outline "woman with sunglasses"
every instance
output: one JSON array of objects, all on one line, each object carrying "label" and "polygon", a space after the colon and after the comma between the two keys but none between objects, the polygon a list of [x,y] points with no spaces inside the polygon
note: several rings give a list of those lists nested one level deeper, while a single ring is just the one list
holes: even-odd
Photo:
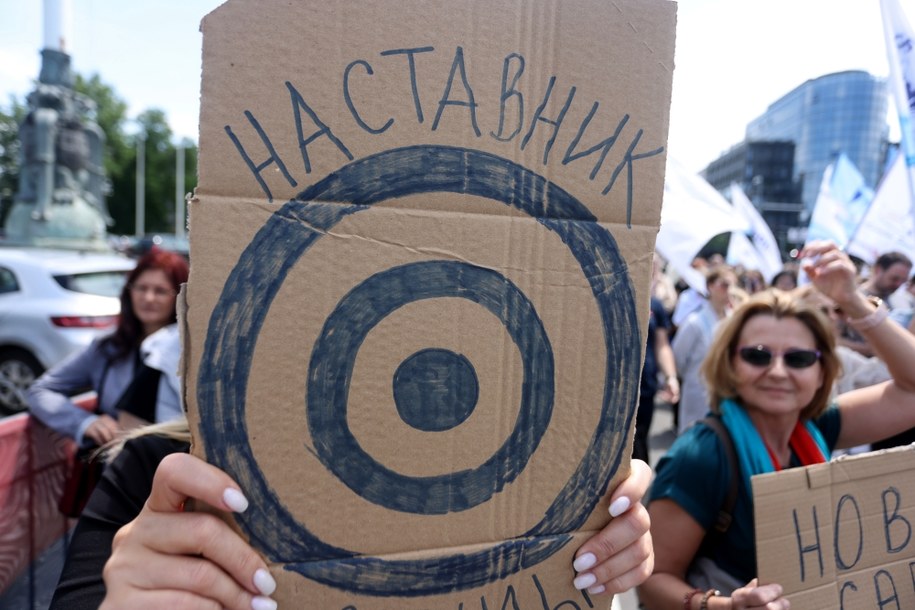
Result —
[{"label": "woman with sunglasses", "polygon": [[645,608],[679,610],[765,608],[772,610],[790,607],[779,584],[757,585],[751,475],[827,461],[832,450],[874,442],[915,425],[915,337],[888,319],[885,307],[875,305],[857,290],[855,267],[847,256],[830,243],[818,242],[807,246],[802,254],[809,262],[803,268],[817,289],[841,307],[852,325],[868,339],[893,375],[889,382],[841,394],[830,403],[830,391],[840,368],[830,323],[818,309],[786,292],[771,290],[752,296],[721,326],[701,370],[709,387],[711,411],[723,422],[734,444],[739,467],[738,492],[730,526],[722,534],[713,529],[732,480],[727,453],[717,433],[702,421],[677,440],[657,466],[648,509],[656,559],[654,573],[638,590]]}]

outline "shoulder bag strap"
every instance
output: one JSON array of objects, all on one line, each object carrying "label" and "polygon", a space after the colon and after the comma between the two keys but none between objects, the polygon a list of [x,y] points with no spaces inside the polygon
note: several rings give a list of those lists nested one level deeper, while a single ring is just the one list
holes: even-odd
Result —
[{"label": "shoulder bag strap", "polygon": [[723,445],[729,466],[730,474],[729,487],[723,504],[720,508],[714,529],[718,535],[724,534],[729,528],[733,519],[733,513],[738,494],[739,464],[731,435],[721,420],[718,416],[710,415],[700,421],[714,431]]}]

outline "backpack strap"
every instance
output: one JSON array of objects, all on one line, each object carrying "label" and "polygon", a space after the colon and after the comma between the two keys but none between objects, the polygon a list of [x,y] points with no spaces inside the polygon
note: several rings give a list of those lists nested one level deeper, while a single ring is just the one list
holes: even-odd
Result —
[{"label": "backpack strap", "polygon": [[740,473],[738,460],[732,437],[719,416],[715,415],[708,415],[700,421],[714,431],[718,437],[725,451],[730,471],[730,480],[728,490],[714,526],[715,533],[722,536],[729,528],[733,519],[733,513],[738,495],[738,478]]}]

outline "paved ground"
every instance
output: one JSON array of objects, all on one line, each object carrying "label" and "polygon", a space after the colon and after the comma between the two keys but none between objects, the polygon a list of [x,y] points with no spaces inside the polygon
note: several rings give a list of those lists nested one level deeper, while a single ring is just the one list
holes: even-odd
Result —
[{"label": "paved ground", "polygon": [[[670,405],[660,402],[655,408],[650,435],[650,452],[651,464],[655,465],[660,458],[669,447],[675,438],[673,415]],[[638,598],[634,589],[615,597],[613,601],[612,610],[637,610],[639,606]]]}]

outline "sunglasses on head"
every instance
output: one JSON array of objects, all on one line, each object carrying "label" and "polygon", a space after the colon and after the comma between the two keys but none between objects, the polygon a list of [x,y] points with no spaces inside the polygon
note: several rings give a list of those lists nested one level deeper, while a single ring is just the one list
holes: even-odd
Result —
[{"label": "sunglasses on head", "polygon": [[766,367],[772,363],[774,357],[780,356],[787,367],[797,369],[807,368],[818,362],[821,356],[821,352],[816,350],[796,349],[790,349],[783,352],[775,352],[767,347],[760,345],[748,346],[739,348],[737,353],[743,361],[753,366]]}]

